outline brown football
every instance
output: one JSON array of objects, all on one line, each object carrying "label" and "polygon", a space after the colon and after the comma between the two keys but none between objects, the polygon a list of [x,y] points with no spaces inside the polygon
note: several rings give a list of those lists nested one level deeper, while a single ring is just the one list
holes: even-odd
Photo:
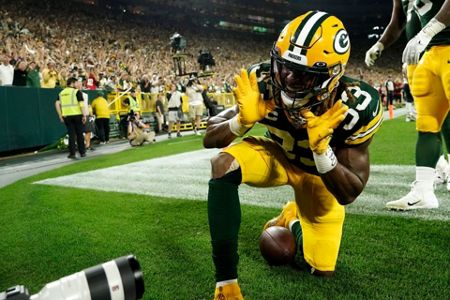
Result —
[{"label": "brown football", "polygon": [[296,246],[295,239],[292,233],[287,229],[283,227],[279,226],[272,226],[263,231],[260,237],[259,245],[260,249],[262,255],[269,265],[281,265],[290,264],[294,259],[296,252]]}]

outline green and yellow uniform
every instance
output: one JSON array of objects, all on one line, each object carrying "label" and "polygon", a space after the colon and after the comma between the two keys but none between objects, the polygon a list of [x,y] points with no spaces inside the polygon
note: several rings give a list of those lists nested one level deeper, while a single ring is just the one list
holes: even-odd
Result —
[{"label": "green and yellow uniform", "polygon": [[[294,189],[303,235],[303,248],[305,260],[313,267],[322,271],[334,271],[339,250],[345,213],[344,207],[340,205],[332,194],[327,189],[317,171],[312,152],[309,147],[308,135],[306,129],[296,129],[289,121],[285,113],[280,107],[276,107],[267,117],[259,122],[267,127],[268,131],[267,137],[249,137],[238,143],[230,146],[222,151],[232,155],[238,162],[241,169],[242,182],[252,186],[267,187],[290,185]],[[352,79],[344,76],[340,79],[335,100],[342,99],[349,108],[346,118],[334,132],[329,145],[333,148],[351,147],[364,143],[372,137],[381,125],[383,112],[378,94],[376,90],[364,82]],[[260,79],[259,87],[266,100],[272,99],[269,77],[269,64],[261,64],[254,67]],[[352,96],[348,96],[344,86],[351,92]]]},{"label": "green and yellow uniform", "polygon": [[414,37],[421,29],[421,24],[418,16],[416,11],[414,7],[414,4],[415,0],[402,0],[402,5],[404,13],[406,17],[405,32],[407,41],[408,41]]},{"label": "green and yellow uniform", "polygon": [[[419,132],[425,132],[438,133],[441,129],[443,123],[448,113],[450,106],[450,26],[446,28],[433,37],[419,63],[414,71],[413,79],[411,83],[411,91],[416,103],[417,117],[416,127]],[[414,7],[422,27],[423,27],[437,14],[445,0],[415,0]]]}]

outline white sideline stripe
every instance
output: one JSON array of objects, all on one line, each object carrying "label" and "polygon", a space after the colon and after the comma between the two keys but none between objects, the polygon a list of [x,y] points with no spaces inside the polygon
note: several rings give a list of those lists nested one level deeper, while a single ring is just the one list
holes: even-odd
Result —
[{"label": "white sideline stripe", "polygon": [[[83,188],[105,191],[122,192],[171,198],[195,200],[207,200],[208,181],[210,177],[210,159],[220,150],[214,149],[209,149],[185,153],[87,172],[43,180],[35,183],[41,184]],[[347,211],[351,213],[378,215],[391,215],[440,220],[450,220],[450,193],[446,192],[443,184],[437,189],[436,194],[441,203],[439,209],[403,213],[387,211],[384,207],[386,202],[398,199],[408,193],[410,189],[410,184],[415,178],[415,166],[379,165],[372,165],[369,181],[364,191],[356,202],[346,207]],[[241,185],[239,189],[241,203],[267,207],[274,207],[279,208],[286,202],[293,199],[293,192],[291,187],[287,186],[271,188],[257,188]]]}]

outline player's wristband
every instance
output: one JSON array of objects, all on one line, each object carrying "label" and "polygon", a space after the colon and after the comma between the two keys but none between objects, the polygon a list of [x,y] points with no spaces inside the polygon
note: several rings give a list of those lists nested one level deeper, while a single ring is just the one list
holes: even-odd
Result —
[{"label": "player's wristband", "polygon": [[441,22],[434,18],[433,17],[421,31],[423,33],[431,39],[437,34],[441,31],[447,27]]},{"label": "player's wristband", "polygon": [[322,154],[318,154],[314,152],[313,151],[313,156],[316,166],[317,170],[320,174],[324,174],[327,173],[336,167],[338,161],[333,151],[329,145],[327,151]]},{"label": "player's wristband", "polygon": [[242,125],[239,121],[239,114],[238,114],[228,121],[229,123],[230,130],[234,135],[238,136],[242,136],[253,126],[246,125]]}]

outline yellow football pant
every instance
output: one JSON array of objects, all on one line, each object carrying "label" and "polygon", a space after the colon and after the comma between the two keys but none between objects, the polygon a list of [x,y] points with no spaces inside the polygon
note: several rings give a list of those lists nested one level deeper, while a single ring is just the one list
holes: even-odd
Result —
[{"label": "yellow football pant", "polygon": [[294,189],[296,202],[299,210],[299,214],[303,235],[303,245],[304,257],[307,263],[316,269],[322,271],[334,271],[339,250],[345,213],[344,207],[340,205],[331,193],[327,190],[320,177],[303,171],[288,162],[281,148],[272,140],[262,137],[250,137],[239,143],[233,145],[223,150],[235,158],[241,167],[242,175],[242,183],[258,187],[269,187],[285,185],[290,185]]},{"label": "yellow football pant", "polygon": [[450,107],[450,45],[432,46],[422,57],[414,71],[411,84],[411,91],[414,98],[417,112],[417,116],[416,127],[419,132],[430,132],[435,133],[439,132]]}]

